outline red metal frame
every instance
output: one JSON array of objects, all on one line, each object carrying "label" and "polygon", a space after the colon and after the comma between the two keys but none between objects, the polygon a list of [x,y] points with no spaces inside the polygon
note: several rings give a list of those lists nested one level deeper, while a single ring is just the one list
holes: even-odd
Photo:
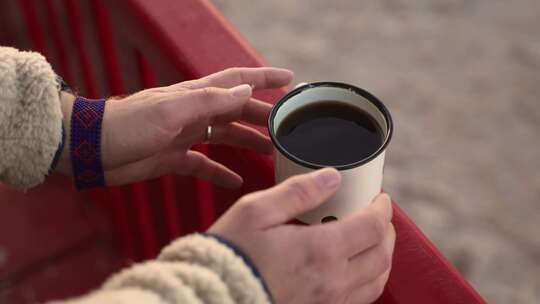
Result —
[{"label": "red metal frame", "polygon": [[[79,294],[93,287],[109,272],[117,268],[119,264],[154,257],[162,246],[179,235],[205,229],[239,197],[246,193],[273,185],[273,167],[270,159],[245,150],[222,146],[199,145],[196,149],[236,170],[244,177],[245,183],[241,190],[233,191],[221,189],[196,179],[174,176],[123,187],[114,187],[81,193],[74,192],[61,177],[56,177],[25,195],[0,187],[0,200],[17,204],[16,211],[0,203],[0,245],[19,252],[20,256],[10,257],[8,267],[0,265],[0,301],[29,302]],[[91,97],[128,93],[133,90],[195,78],[233,66],[263,66],[264,62],[208,1],[200,0],[169,1],[165,0],[83,1],[41,1],[24,0],[19,3],[0,3],[0,18],[7,26],[0,43],[23,47],[28,45],[45,54],[57,69],[84,94]],[[421,232],[398,206],[394,204],[394,223],[398,233],[392,272],[386,289],[378,303],[485,303],[479,295]],[[92,205],[92,213],[77,222],[67,221],[64,217],[74,216],[60,208],[46,216],[63,230],[72,229],[72,234],[37,233],[35,219],[16,222],[9,212],[17,212],[23,216],[37,207],[30,202],[44,203],[43,195],[53,194],[44,200],[52,206],[70,206],[82,212]],[[66,283],[53,289],[42,288],[47,282],[45,270],[55,265]],[[273,103],[285,91],[277,89],[257,92],[256,97]],[[81,273],[95,273],[85,282],[69,283],[74,267]],[[107,262],[99,274],[92,270],[92,258],[99,256]],[[107,234],[110,230],[114,231],[114,240],[121,258],[110,248]],[[42,248],[36,248],[33,242],[37,237],[55,240]],[[92,255],[73,249],[81,242],[90,244]],[[42,260],[41,267],[30,273],[26,269]],[[26,29],[10,26],[21,23],[16,16],[22,16]],[[21,245],[21,236],[29,240],[26,245]],[[13,226],[15,233],[4,233]],[[37,210],[40,216],[45,217],[43,210]],[[102,223],[112,223],[112,227]]]}]

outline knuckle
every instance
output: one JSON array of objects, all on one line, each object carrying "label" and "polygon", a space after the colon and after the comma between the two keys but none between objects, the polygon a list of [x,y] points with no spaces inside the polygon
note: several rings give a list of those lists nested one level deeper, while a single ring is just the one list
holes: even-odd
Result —
[{"label": "knuckle", "polygon": [[204,163],[204,156],[200,154],[195,154],[193,155],[195,156],[190,159],[191,171],[192,172],[200,170]]},{"label": "knuckle", "polygon": [[261,214],[261,210],[258,205],[253,202],[249,197],[244,198],[240,199],[236,206],[237,206],[237,211],[241,216],[243,218],[255,219],[260,217],[264,215]]},{"label": "knuckle", "polygon": [[232,67],[225,70],[225,73],[231,75],[231,77],[235,77],[239,83],[244,83],[245,79],[243,71],[243,69],[239,67]]},{"label": "knuckle", "polygon": [[211,99],[215,97],[217,94],[216,90],[214,88],[210,87],[205,87],[200,90],[201,97],[205,100]]},{"label": "knuckle", "polygon": [[178,86],[179,89],[183,89],[188,90],[195,89],[199,83],[199,80],[190,80],[192,81],[187,81],[179,83]]},{"label": "knuckle", "polygon": [[259,192],[254,192],[241,196],[237,202],[237,206],[238,205],[248,204],[257,200],[257,195],[258,197]]},{"label": "knuckle", "polygon": [[375,214],[374,216],[370,217],[371,221],[369,224],[371,232],[372,232],[373,236],[377,243],[380,243],[384,238],[386,233],[387,223],[384,218],[379,214]]},{"label": "knuckle", "polygon": [[268,74],[263,72],[261,75],[262,81],[263,84],[268,85],[270,84],[270,80],[268,76]]},{"label": "knuckle", "polygon": [[308,202],[312,199],[313,195],[312,190],[305,182],[296,177],[295,177],[291,179],[287,185],[287,189],[291,196],[292,196],[303,202]]},{"label": "knuckle", "polygon": [[393,211],[391,200],[388,194],[384,193],[382,193],[375,198],[374,204],[370,205],[371,206],[373,210],[379,210],[382,214],[383,215],[388,218],[391,219]]}]

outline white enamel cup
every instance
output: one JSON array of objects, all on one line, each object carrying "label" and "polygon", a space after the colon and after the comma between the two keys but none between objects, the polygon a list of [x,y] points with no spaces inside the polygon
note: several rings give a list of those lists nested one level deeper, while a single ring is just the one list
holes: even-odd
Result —
[{"label": "white enamel cup", "polygon": [[370,93],[353,85],[335,82],[317,82],[303,85],[296,88],[285,95],[274,106],[270,114],[268,123],[269,133],[275,147],[274,155],[275,175],[275,182],[279,183],[291,176],[309,172],[326,167],[322,165],[305,161],[288,152],[277,140],[276,133],[280,125],[289,114],[304,106],[326,100],[342,102],[360,109],[369,114],[378,124],[383,133],[384,138],[380,147],[369,156],[354,163],[335,167],[342,174],[342,184],[337,193],[321,206],[300,216],[298,220],[307,224],[314,224],[339,219],[370,204],[373,198],[381,192],[385,151],[391,139],[393,131],[393,125],[391,115],[383,103]]}]

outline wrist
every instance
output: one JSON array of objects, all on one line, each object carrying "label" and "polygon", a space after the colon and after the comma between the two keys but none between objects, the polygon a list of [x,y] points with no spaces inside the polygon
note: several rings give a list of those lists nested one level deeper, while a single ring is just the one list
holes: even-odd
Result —
[{"label": "wrist", "polygon": [[65,175],[71,176],[72,168],[71,170],[70,147],[71,118],[73,106],[76,97],[72,94],[65,91],[60,91],[60,97],[61,107],[63,116],[64,144],[61,152],[59,158],[57,166],[54,170],[61,173]]}]

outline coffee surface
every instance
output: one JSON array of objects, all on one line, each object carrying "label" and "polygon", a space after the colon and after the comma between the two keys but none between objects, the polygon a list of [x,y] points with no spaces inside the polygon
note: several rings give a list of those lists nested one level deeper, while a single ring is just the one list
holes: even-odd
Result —
[{"label": "coffee surface", "polygon": [[352,164],[369,156],[380,148],[383,140],[383,134],[378,124],[369,114],[353,106],[335,101],[321,101],[300,108],[291,113],[282,121],[276,133],[277,140],[288,152],[300,159],[315,164],[327,166],[338,166]]}]

